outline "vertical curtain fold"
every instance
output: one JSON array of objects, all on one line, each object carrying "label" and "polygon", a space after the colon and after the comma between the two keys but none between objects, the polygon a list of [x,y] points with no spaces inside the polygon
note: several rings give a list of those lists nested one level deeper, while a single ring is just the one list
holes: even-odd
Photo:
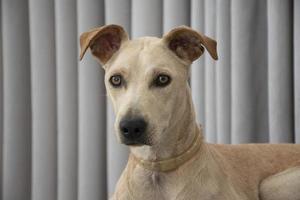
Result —
[{"label": "vertical curtain fold", "polygon": [[[3,50],[2,41],[2,3],[0,2],[0,24],[0,147],[3,147],[3,139],[4,131],[3,122],[4,118],[3,114],[4,110],[3,104],[4,105],[3,101],[4,97],[3,90],[3,69],[3,65],[2,52],[3,54],[2,48]],[[2,186],[3,175],[3,148],[0,148],[0,170],[2,173],[0,173],[0,199],[2,196],[2,192],[3,184]]]},{"label": "vertical curtain fold", "polygon": [[255,142],[258,137],[257,116],[260,120],[262,118],[258,116],[259,99],[267,99],[263,97],[259,98],[258,93],[265,95],[260,89],[265,86],[261,85],[256,85],[256,80],[259,79],[256,72],[262,67],[264,56],[266,55],[263,41],[261,42],[263,27],[261,27],[259,20],[263,20],[260,11],[262,9],[258,9],[259,1],[247,1],[233,0],[231,3],[231,59],[231,98],[232,96],[231,105],[231,119],[232,143],[238,143]]},{"label": "vertical curtain fold", "polygon": [[300,143],[300,36],[299,38],[300,32],[300,1],[298,0],[294,0],[293,4],[294,10],[293,9],[294,16],[293,14],[294,29],[293,27],[294,32],[293,37],[294,43],[293,47],[294,54],[293,61],[294,61],[293,71],[294,77],[293,75],[294,83],[294,108],[294,113],[295,121],[294,119],[295,135],[295,141],[296,143]]},{"label": "vertical curtain fold", "polygon": [[[131,32],[132,38],[142,37],[143,36],[156,36],[158,37],[162,35],[162,21],[163,5],[162,0],[150,0],[152,1],[144,0],[132,0],[131,27]],[[155,15],[154,13],[153,11],[155,11]]]},{"label": "vertical curtain fold", "polygon": [[[216,75],[215,61],[211,58],[209,54],[204,54],[205,64],[205,79],[204,77],[205,83],[205,124],[204,128],[206,135],[206,140],[209,142],[217,142],[216,122],[217,118],[216,117]],[[216,0],[205,0],[204,7],[204,33],[210,37],[215,38],[216,34]]]},{"label": "vertical curtain fold", "polygon": [[4,116],[3,143],[3,195],[3,199],[24,200],[30,200],[31,196],[31,100],[30,77],[30,65],[29,36],[28,1],[21,2],[15,0],[11,1],[2,1],[3,16],[2,21],[3,29],[2,33],[3,41],[3,78],[3,91],[4,97],[3,101],[5,105],[3,112]]},{"label": "vertical curtain fold", "polygon": [[269,140],[268,107],[268,47],[268,39],[267,28],[268,24],[267,19],[267,0],[262,0],[255,3],[256,8],[253,14],[253,25],[252,29],[256,30],[253,35],[253,39],[252,44],[254,48],[253,57],[249,56],[253,61],[251,68],[253,68],[253,78],[252,82],[253,90],[253,99],[254,121],[254,128],[255,133],[253,135],[252,141],[257,142],[268,142]]},{"label": "vertical curtain fold", "polygon": [[56,61],[57,93],[57,128],[58,140],[57,138],[58,146],[58,161],[57,200],[72,200],[77,199],[77,191],[78,153],[78,108],[78,87],[77,48],[77,23],[76,2],[69,0],[55,0],[55,28]]},{"label": "vertical curtain fold", "polygon": [[31,63],[32,118],[32,200],[52,200],[57,198],[57,126],[56,81],[55,56],[55,33],[54,10],[54,0],[29,0],[30,43]]},{"label": "vertical curtain fold", "polygon": [[190,0],[183,1],[181,0],[164,0],[163,3],[163,32],[165,33],[176,27],[176,26],[185,25],[189,26],[190,24]]},{"label": "vertical curtain fold", "polygon": [[218,42],[218,51],[219,59],[216,63],[216,125],[217,141],[220,143],[230,143],[231,141],[231,93],[231,84],[230,86],[231,74],[231,38],[230,34],[231,29],[230,4],[231,6],[230,0],[217,0],[216,11],[216,38]]},{"label": "vertical curtain fold", "polygon": [[[92,200],[107,199],[106,172],[106,97],[104,85],[104,73],[99,65],[91,56],[90,52],[88,51],[83,59],[79,64],[78,74],[79,118],[79,147],[78,191],[78,200]],[[80,34],[90,29],[104,25],[104,20],[105,16],[104,9],[104,0],[77,0],[77,6],[78,26],[77,30],[78,34],[78,39]]]},{"label": "vertical curtain fold", "polygon": [[[191,82],[192,96],[196,113],[197,121],[203,125],[204,127],[205,125],[205,94],[204,96],[205,88],[205,75],[204,77],[205,72],[205,68],[204,61],[205,59],[202,55],[202,58],[197,60],[192,64],[191,71]],[[191,0],[191,27],[200,32],[204,33],[204,0]]]},{"label": "vertical curtain fold", "polygon": [[288,1],[272,0],[274,1],[268,1],[267,11],[268,15],[268,74],[269,114],[270,142],[293,142],[294,133],[293,120],[293,91],[285,88],[292,88],[293,84],[292,74],[293,64],[293,53],[292,44],[293,46],[292,29],[293,23],[292,16],[292,1]]}]

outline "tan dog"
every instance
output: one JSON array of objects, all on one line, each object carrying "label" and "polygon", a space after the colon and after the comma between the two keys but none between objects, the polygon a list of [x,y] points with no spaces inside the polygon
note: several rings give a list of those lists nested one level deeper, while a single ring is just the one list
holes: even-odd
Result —
[{"label": "tan dog", "polygon": [[205,47],[213,58],[217,60],[216,42],[209,38],[187,27],[178,27],[166,34],[163,38],[145,37],[130,41],[124,29],[117,25],[108,25],[83,33],[80,38],[81,52],[80,58],[82,58],[89,47],[92,53],[103,66],[105,70],[105,83],[107,91],[112,100],[117,117],[115,125],[117,136],[120,142],[130,146],[131,152],[128,163],[117,185],[113,200],[176,200],[255,200],[259,199],[268,200],[300,200],[300,145],[284,144],[277,145],[263,144],[231,145],[222,145],[208,144],[203,141],[201,129],[196,123],[194,110],[188,82],[190,64],[203,54]]}]

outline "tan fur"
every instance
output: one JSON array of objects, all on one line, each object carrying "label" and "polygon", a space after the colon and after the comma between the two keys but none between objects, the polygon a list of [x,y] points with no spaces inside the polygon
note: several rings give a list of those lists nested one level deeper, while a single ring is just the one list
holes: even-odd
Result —
[{"label": "tan fur", "polygon": [[[87,48],[98,47],[92,53],[103,66],[105,70],[105,82],[108,94],[112,100],[116,116],[116,134],[120,141],[118,126],[121,118],[128,113],[132,115],[140,114],[150,123],[147,132],[148,142],[152,145],[130,146],[131,153],[127,165],[118,182],[113,200],[141,199],[146,200],[192,200],[196,199],[207,200],[256,200],[260,199],[267,200],[300,200],[299,192],[300,186],[300,145],[284,144],[275,145],[267,144],[225,145],[208,144],[203,141],[196,155],[176,169],[168,172],[156,171],[145,169],[132,156],[153,162],[174,157],[185,152],[192,143],[195,134],[202,134],[196,122],[193,104],[188,83],[189,65],[202,54],[205,47],[212,57],[217,59],[216,42],[209,38],[187,27],[180,27],[171,31],[162,38],[146,37],[133,40],[129,40],[121,27],[113,24],[85,33],[81,36],[82,56]],[[151,87],[151,82],[158,73],[166,73],[172,77],[172,81],[167,87],[158,89]],[[113,88],[108,81],[113,74],[121,74],[127,82],[122,88]],[[110,31],[114,32],[108,37],[103,35]],[[106,43],[105,47],[101,48],[102,43]],[[280,186],[280,190],[276,190]]]},{"label": "tan fur", "polygon": [[[290,168],[282,172],[269,177],[262,182],[261,185],[260,191],[260,195],[263,200],[295,200],[295,199],[299,200],[300,195],[300,191],[299,187],[300,183],[300,167],[296,167],[294,168]],[[288,189],[285,188],[290,188]]]}]

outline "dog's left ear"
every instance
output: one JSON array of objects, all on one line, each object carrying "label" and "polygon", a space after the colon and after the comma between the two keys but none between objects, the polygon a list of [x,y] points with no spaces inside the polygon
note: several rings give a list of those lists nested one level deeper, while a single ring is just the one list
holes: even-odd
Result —
[{"label": "dog's left ear", "polygon": [[83,33],[80,37],[80,44],[81,50],[80,55],[80,59],[81,61],[83,57],[88,48],[90,48],[93,55],[99,60],[101,64],[105,64],[113,55],[115,53],[120,49],[122,43],[128,40],[128,36],[124,29],[121,26],[112,24],[113,25],[108,25],[93,29],[87,32]]},{"label": "dog's left ear", "polygon": [[168,33],[162,38],[170,50],[174,52],[178,57],[186,61],[192,62],[197,59],[202,55],[204,51],[204,47],[205,47],[213,59],[217,60],[218,59],[217,50],[217,45],[216,41],[190,28],[185,26],[181,26],[172,30]]}]

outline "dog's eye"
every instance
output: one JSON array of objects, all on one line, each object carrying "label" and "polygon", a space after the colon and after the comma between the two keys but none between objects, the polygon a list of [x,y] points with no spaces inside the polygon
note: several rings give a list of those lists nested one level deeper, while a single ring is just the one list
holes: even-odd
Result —
[{"label": "dog's eye", "polygon": [[158,75],[155,80],[154,82],[155,86],[159,87],[163,87],[169,84],[171,80],[171,78],[167,75],[166,75],[160,74],[162,75]]},{"label": "dog's eye", "polygon": [[109,80],[112,86],[115,87],[120,87],[122,84],[122,76],[120,75],[115,75],[111,76],[110,80]]}]

